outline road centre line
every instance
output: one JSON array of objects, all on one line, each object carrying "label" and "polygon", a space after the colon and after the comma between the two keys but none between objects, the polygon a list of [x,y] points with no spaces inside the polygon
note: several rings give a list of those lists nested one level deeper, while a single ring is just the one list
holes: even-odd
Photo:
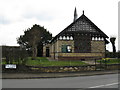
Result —
[{"label": "road centre line", "polygon": [[110,86],[118,84],[119,83],[112,83],[110,84],[102,85],[90,87],[88,88],[97,88],[106,86]]}]

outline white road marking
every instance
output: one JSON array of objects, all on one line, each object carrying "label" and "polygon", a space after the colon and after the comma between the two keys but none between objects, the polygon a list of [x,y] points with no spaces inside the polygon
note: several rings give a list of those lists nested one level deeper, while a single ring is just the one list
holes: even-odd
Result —
[{"label": "white road marking", "polygon": [[119,83],[113,83],[109,84],[102,85],[90,87],[88,88],[97,88],[106,86],[110,86],[118,84]]}]

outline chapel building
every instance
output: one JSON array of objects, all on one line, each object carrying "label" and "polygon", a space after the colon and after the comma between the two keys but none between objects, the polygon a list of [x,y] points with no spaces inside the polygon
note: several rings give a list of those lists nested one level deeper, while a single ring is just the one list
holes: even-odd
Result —
[{"label": "chapel building", "polygon": [[77,12],[75,7],[74,16],[73,22],[58,34],[50,41],[50,43],[45,44],[43,48],[43,56],[53,58],[51,59],[58,60],[87,60],[100,59],[105,57],[106,45],[106,44],[110,43],[107,40],[108,36],[102,31],[89,19],[85,16],[84,11],[83,10],[83,14],[78,18],[77,17]]}]

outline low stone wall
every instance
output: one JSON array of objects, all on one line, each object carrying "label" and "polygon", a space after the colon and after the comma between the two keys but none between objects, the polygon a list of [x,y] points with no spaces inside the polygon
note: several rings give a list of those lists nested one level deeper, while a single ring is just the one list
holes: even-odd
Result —
[{"label": "low stone wall", "polygon": [[58,59],[56,60],[63,61],[88,61],[86,60],[90,61],[91,59],[91,61],[97,59],[98,60],[102,58],[100,57],[58,57]]},{"label": "low stone wall", "polygon": [[33,71],[44,72],[74,72],[87,71],[95,70],[95,66],[68,66],[70,67],[66,66],[54,66],[50,67],[31,67],[29,68]]},{"label": "low stone wall", "polygon": [[59,56],[69,57],[67,56],[71,57],[103,57],[103,53],[58,53],[58,57]]},{"label": "low stone wall", "polygon": [[105,69],[110,70],[117,70],[115,69],[120,70],[120,64],[113,64],[111,65],[105,65]]},{"label": "low stone wall", "polygon": [[21,65],[16,68],[18,69],[5,69],[3,65],[3,69],[2,67],[4,73],[5,72],[17,72],[15,73],[20,72],[28,72],[26,73],[30,72],[34,72],[45,73],[43,72],[47,73],[56,72],[54,73],[61,72],[75,72],[88,71],[103,70],[116,70],[120,69],[120,64],[114,64],[112,65],[90,65],[76,66],[55,66],[43,67],[29,66],[21,66]]},{"label": "low stone wall", "polygon": [[89,60],[100,59],[104,57],[104,53],[58,53],[58,60]]},{"label": "low stone wall", "polygon": [[118,64],[114,64],[112,65],[91,65],[77,66],[59,66],[45,67],[29,67],[32,71],[45,72],[75,72],[88,71],[102,70],[118,70],[120,67],[120,65]]}]

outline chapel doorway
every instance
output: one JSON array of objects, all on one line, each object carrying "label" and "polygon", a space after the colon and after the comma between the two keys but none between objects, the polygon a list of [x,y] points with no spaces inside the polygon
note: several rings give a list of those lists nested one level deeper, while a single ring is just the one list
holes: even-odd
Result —
[{"label": "chapel doorway", "polygon": [[50,52],[49,47],[46,47],[46,57],[49,57],[50,56]]}]

